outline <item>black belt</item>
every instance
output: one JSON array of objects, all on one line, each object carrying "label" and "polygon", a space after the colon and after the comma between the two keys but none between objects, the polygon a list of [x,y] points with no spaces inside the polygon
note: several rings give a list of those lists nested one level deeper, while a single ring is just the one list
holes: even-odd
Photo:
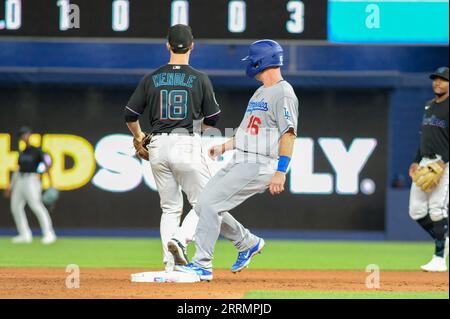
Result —
[{"label": "black belt", "polygon": [[170,133],[168,132],[155,132],[151,134],[156,135],[180,135],[191,136],[195,136],[195,133],[177,132]]}]

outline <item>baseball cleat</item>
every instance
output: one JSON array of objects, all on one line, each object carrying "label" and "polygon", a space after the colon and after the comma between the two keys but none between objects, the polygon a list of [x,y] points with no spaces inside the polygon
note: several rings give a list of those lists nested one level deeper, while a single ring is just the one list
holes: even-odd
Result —
[{"label": "baseball cleat", "polygon": [[56,235],[52,233],[53,234],[48,234],[43,237],[42,240],[42,244],[47,245],[53,244],[57,239]]},{"label": "baseball cleat", "polygon": [[20,235],[12,238],[11,242],[14,244],[28,244],[32,243],[32,236],[20,236]]},{"label": "baseball cleat", "polygon": [[174,257],[175,265],[179,265],[184,266],[182,265],[187,265],[189,262],[186,250],[186,248],[181,242],[174,238],[173,238],[168,242],[167,246],[169,251],[173,256]]},{"label": "baseball cleat", "polygon": [[260,239],[256,245],[248,250],[241,252],[239,252],[238,257],[235,263],[232,265],[231,270],[234,273],[240,272],[243,269],[247,267],[250,263],[252,258],[257,254],[261,253],[261,252],[265,245],[264,239]]},{"label": "baseball cleat", "polygon": [[194,263],[190,263],[184,266],[175,266],[175,270],[179,272],[181,272],[189,274],[195,274],[199,277],[201,281],[210,281],[214,278],[213,277],[212,271],[202,268],[193,264]]},{"label": "baseball cleat", "polygon": [[173,261],[169,261],[165,263],[165,272],[173,272],[175,268],[175,265]]},{"label": "baseball cleat", "polygon": [[430,272],[446,272],[447,270],[446,259],[442,257],[439,257],[434,255],[432,259],[428,264],[421,266],[421,268],[423,271]]}]

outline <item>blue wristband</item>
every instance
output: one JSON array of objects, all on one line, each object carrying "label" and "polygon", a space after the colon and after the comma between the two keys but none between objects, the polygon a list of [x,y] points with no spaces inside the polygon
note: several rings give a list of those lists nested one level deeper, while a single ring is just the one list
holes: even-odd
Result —
[{"label": "blue wristband", "polygon": [[277,171],[285,173],[287,172],[291,159],[290,157],[286,156],[280,156],[279,159]]}]

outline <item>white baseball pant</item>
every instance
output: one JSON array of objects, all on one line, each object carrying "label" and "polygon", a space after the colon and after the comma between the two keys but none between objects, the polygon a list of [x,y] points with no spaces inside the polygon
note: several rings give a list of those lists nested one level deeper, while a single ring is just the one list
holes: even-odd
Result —
[{"label": "white baseball pant", "polygon": [[[167,243],[173,237],[185,243],[193,241],[199,219],[194,209],[188,213],[180,227],[180,222],[183,210],[183,199],[182,190],[186,195],[188,200],[192,207],[196,206],[198,198],[211,178],[211,174],[205,159],[205,155],[202,151],[202,141],[199,135],[176,134],[155,135],[148,146],[150,163],[160,198],[162,213],[160,228],[163,250],[163,260],[167,270],[172,270],[174,261],[172,255],[167,248]],[[221,234],[227,239],[231,241],[239,251],[245,251],[257,243],[257,237],[253,235],[238,222],[228,213],[224,213],[222,217]]]},{"label": "white baseball pant", "polygon": [[45,236],[54,234],[54,232],[51,219],[49,214],[41,199],[41,183],[39,175],[35,173],[24,173],[16,172],[12,182],[11,203],[11,209],[18,232],[20,236],[31,237],[32,235],[25,212],[25,205],[27,204],[35,214],[39,222],[43,235]]},{"label": "white baseball pant", "polygon": [[[409,209],[409,213],[412,219],[417,220],[424,218],[428,213],[431,219],[436,222],[448,217],[449,191],[449,163],[447,163],[444,173],[438,185],[430,194],[423,191],[413,183],[411,187]],[[439,161],[440,158],[435,159],[423,158],[419,164],[421,166],[425,166],[433,162]]]}]

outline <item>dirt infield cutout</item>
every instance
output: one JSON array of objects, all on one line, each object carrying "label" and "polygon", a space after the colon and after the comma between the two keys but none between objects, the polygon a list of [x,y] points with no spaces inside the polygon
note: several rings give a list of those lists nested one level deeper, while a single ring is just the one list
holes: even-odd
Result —
[{"label": "dirt infield cutout", "polygon": [[[217,270],[213,273],[215,277],[212,282],[190,283],[186,284],[160,283],[132,283],[129,276],[133,273],[151,270],[149,269],[80,269],[80,283],[79,288],[66,288],[66,279],[68,275],[64,269],[56,268],[26,268],[20,269],[0,268],[0,298],[140,298],[177,299],[218,298],[243,298],[246,292],[258,290],[267,290],[286,291],[290,290],[313,291],[375,291],[366,287],[366,278],[368,274],[364,271],[274,270],[246,270],[238,274],[233,274],[227,270]],[[449,291],[449,278],[448,273],[429,273],[405,271],[381,271],[379,291],[444,292]],[[189,285],[188,291],[185,285]]]}]

